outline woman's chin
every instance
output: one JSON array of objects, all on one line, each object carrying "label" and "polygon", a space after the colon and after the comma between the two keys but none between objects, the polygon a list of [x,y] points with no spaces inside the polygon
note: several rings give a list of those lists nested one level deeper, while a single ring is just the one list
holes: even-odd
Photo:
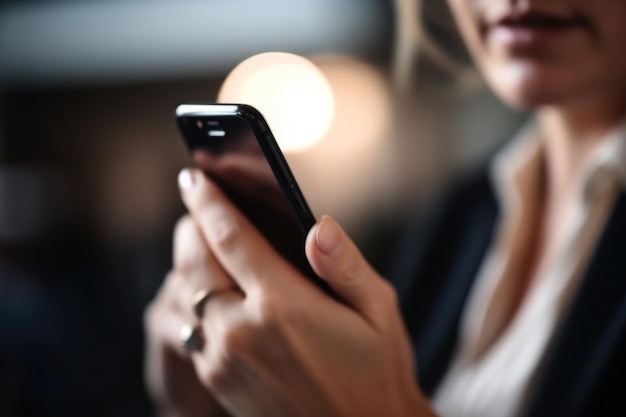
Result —
[{"label": "woman's chin", "polygon": [[565,95],[540,89],[532,91],[528,89],[522,89],[512,92],[510,88],[505,91],[498,91],[498,95],[503,102],[516,109],[528,111],[535,110],[547,106],[557,106],[564,103],[567,100]]},{"label": "woman's chin", "polygon": [[531,110],[546,106],[557,106],[566,103],[576,95],[576,83],[571,80],[564,74],[551,71],[542,71],[532,68],[521,68],[509,68],[504,72],[502,68],[490,72],[486,78],[489,85],[504,102],[512,107],[523,110]]}]

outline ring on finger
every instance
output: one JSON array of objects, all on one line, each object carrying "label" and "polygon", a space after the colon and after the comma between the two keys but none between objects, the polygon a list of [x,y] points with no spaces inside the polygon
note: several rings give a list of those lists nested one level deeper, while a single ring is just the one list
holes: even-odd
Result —
[{"label": "ring on finger", "polygon": [[205,341],[201,326],[199,325],[186,324],[181,327],[179,334],[180,341],[184,348],[189,352],[201,351],[203,349]]},{"label": "ring on finger", "polygon": [[211,291],[207,289],[201,289],[194,294],[192,298],[192,307],[194,315],[198,318],[202,318],[204,310],[204,307],[211,295]]},{"label": "ring on finger", "polygon": [[231,291],[233,288],[225,288],[223,289],[213,289],[215,290],[202,289],[198,291],[193,295],[192,300],[192,309],[194,314],[197,318],[202,319],[204,312],[205,305],[206,305],[210,298],[214,296],[224,292]]}]

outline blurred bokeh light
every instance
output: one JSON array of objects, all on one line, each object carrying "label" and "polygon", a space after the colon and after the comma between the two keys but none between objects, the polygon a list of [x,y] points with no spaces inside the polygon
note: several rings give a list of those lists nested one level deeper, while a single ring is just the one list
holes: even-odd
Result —
[{"label": "blurred bokeh light", "polygon": [[263,114],[283,152],[303,151],[317,143],[327,131],[333,118],[334,108],[334,100],[332,91],[324,75],[312,62],[298,55],[278,52],[268,52],[248,58],[234,68],[227,77],[218,95],[218,101],[224,103],[242,103],[254,106]]}]

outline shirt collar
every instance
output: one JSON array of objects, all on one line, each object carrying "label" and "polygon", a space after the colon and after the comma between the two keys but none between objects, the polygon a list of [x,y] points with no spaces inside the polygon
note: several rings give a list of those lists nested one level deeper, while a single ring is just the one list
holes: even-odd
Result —
[{"label": "shirt collar", "polygon": [[602,142],[594,151],[587,160],[581,171],[581,192],[585,200],[591,199],[603,192],[611,182],[615,182],[618,187],[622,190],[626,189],[626,119],[621,124],[611,131],[603,138]]},{"label": "shirt collar", "polygon": [[[530,193],[536,195],[543,183],[544,166],[544,146],[537,128],[535,122],[530,122],[522,128],[507,146],[497,153],[490,168],[491,179],[499,199],[503,205],[505,211],[513,210],[521,206],[528,198]],[[588,202],[606,189],[609,184],[616,182],[620,189],[626,189],[626,119],[605,136],[584,163],[577,180],[581,197],[584,202]]]}]

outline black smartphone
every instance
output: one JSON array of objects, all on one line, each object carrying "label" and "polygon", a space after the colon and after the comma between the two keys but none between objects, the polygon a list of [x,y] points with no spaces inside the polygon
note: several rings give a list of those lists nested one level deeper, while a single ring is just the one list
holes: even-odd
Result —
[{"label": "black smartphone", "polygon": [[225,192],[228,197],[268,240],[281,255],[322,288],[328,292],[327,284],[314,274],[305,256],[304,245],[306,235],[316,220],[267,123],[259,111],[251,106],[242,104],[182,104],[177,107],[176,112],[178,126],[196,165]]}]

